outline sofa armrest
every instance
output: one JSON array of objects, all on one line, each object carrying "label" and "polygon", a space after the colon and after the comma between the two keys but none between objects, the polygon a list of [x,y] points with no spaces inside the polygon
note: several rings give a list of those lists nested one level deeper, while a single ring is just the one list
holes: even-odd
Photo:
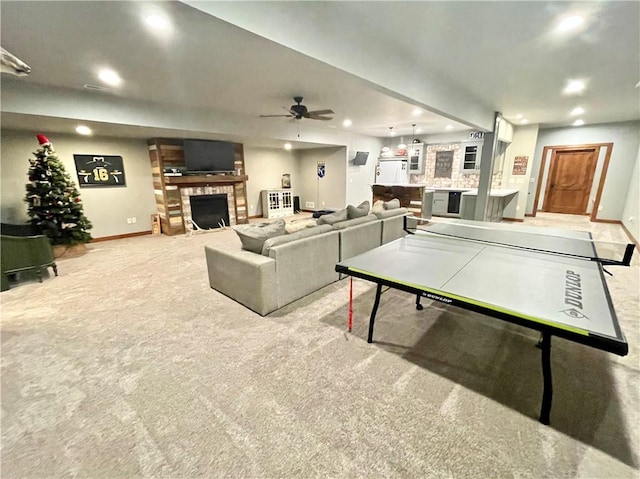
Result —
[{"label": "sofa armrest", "polygon": [[[395,210],[389,210],[396,214],[385,214],[381,215],[382,228],[381,243],[382,245],[395,240],[404,236],[407,234],[404,229],[404,217],[411,214],[404,208],[400,208]],[[388,211],[384,213],[389,213]]]},{"label": "sofa armrest", "polygon": [[274,259],[258,254],[243,250],[228,250],[205,246],[205,253],[210,286],[214,289],[263,316],[270,313],[278,308],[276,284],[276,265]]}]

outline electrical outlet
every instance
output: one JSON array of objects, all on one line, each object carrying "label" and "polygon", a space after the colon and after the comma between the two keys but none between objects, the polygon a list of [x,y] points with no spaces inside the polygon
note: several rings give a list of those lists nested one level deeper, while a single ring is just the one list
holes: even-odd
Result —
[{"label": "electrical outlet", "polygon": [[132,223],[132,218],[127,218],[127,223],[130,224]]},{"label": "electrical outlet", "polygon": [[601,207],[600,205],[598,208],[598,211],[602,211],[603,209],[602,205]]},{"label": "electrical outlet", "polygon": [[250,206],[250,210],[253,211],[254,210],[254,206],[252,203]]},{"label": "electrical outlet", "polygon": [[136,217],[132,217],[132,223],[134,223],[134,225],[137,221]]},{"label": "electrical outlet", "polygon": [[315,204],[316,203],[307,201],[305,204],[305,207],[308,208],[315,208]]},{"label": "electrical outlet", "polygon": [[325,206],[325,201],[323,201],[321,202],[322,206]]}]

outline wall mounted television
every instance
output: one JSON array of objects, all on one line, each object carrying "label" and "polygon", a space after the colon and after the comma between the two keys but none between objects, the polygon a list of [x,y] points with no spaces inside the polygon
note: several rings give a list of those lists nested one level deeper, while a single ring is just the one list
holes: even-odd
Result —
[{"label": "wall mounted television", "polygon": [[353,164],[356,165],[361,166],[366,164],[368,158],[369,152],[358,151],[355,156],[353,160]]},{"label": "wall mounted television", "polygon": [[235,171],[235,144],[230,142],[207,140],[184,139],[183,145],[186,173],[226,173]]}]

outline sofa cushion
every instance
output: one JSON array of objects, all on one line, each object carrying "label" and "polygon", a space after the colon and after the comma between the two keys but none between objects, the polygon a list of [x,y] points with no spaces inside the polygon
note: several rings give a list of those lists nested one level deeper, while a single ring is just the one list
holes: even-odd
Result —
[{"label": "sofa cushion", "polygon": [[370,205],[369,201],[365,201],[357,206],[349,205],[347,207],[347,213],[348,219],[352,219],[356,218],[363,217],[369,214]]},{"label": "sofa cushion", "polygon": [[317,226],[303,229],[297,232],[270,238],[265,241],[261,250],[261,254],[265,256],[270,256],[269,252],[271,248],[282,244],[327,232],[332,230],[331,225],[319,225]]},{"label": "sofa cushion", "polygon": [[305,219],[295,220],[285,225],[285,230],[287,234],[292,234],[304,229],[313,227],[317,226],[317,220],[312,218]]},{"label": "sofa cushion", "polygon": [[285,231],[285,221],[282,219],[277,219],[276,221],[267,223],[236,225],[233,229],[239,237],[242,243],[242,249],[260,254],[264,243],[267,239],[279,236],[284,235]]},{"label": "sofa cushion", "polygon": [[391,217],[396,216],[404,215],[409,211],[405,208],[396,208],[398,209],[385,210],[381,212],[378,212],[374,213],[375,215],[378,219],[382,219]]},{"label": "sofa cushion", "polygon": [[372,221],[376,221],[378,219],[376,215],[372,214],[361,217],[339,222],[332,225],[333,229],[343,229]]},{"label": "sofa cushion", "polygon": [[396,198],[392,199],[393,200],[388,201],[383,204],[383,208],[386,210],[391,210],[400,208],[400,200]]},{"label": "sofa cushion", "polygon": [[348,218],[347,209],[345,208],[336,212],[321,216],[318,220],[318,225],[326,224],[331,225],[338,222],[347,220]]}]

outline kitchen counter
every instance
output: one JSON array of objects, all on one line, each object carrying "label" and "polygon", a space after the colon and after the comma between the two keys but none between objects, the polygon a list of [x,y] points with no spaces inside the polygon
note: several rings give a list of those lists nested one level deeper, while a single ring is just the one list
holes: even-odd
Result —
[{"label": "kitchen counter", "polygon": [[[515,189],[491,189],[489,195],[491,197],[507,197],[519,193],[519,190]],[[477,188],[472,190],[467,190],[462,193],[463,196],[477,196],[478,192]]]},{"label": "kitchen counter", "polygon": [[396,198],[400,201],[400,206],[406,208],[415,216],[425,218],[431,218],[431,204],[433,200],[433,189],[429,189],[423,184],[393,183],[376,183],[372,185],[373,199],[374,204],[377,200],[387,201]]},{"label": "kitchen counter", "polygon": [[[500,222],[503,218],[505,209],[509,208],[515,211],[515,205],[517,201],[519,190],[515,189],[491,189],[489,195],[487,202],[487,216],[486,221],[495,222]],[[474,220],[475,212],[478,191],[475,189],[463,193],[461,198],[460,217],[464,219]]]}]

